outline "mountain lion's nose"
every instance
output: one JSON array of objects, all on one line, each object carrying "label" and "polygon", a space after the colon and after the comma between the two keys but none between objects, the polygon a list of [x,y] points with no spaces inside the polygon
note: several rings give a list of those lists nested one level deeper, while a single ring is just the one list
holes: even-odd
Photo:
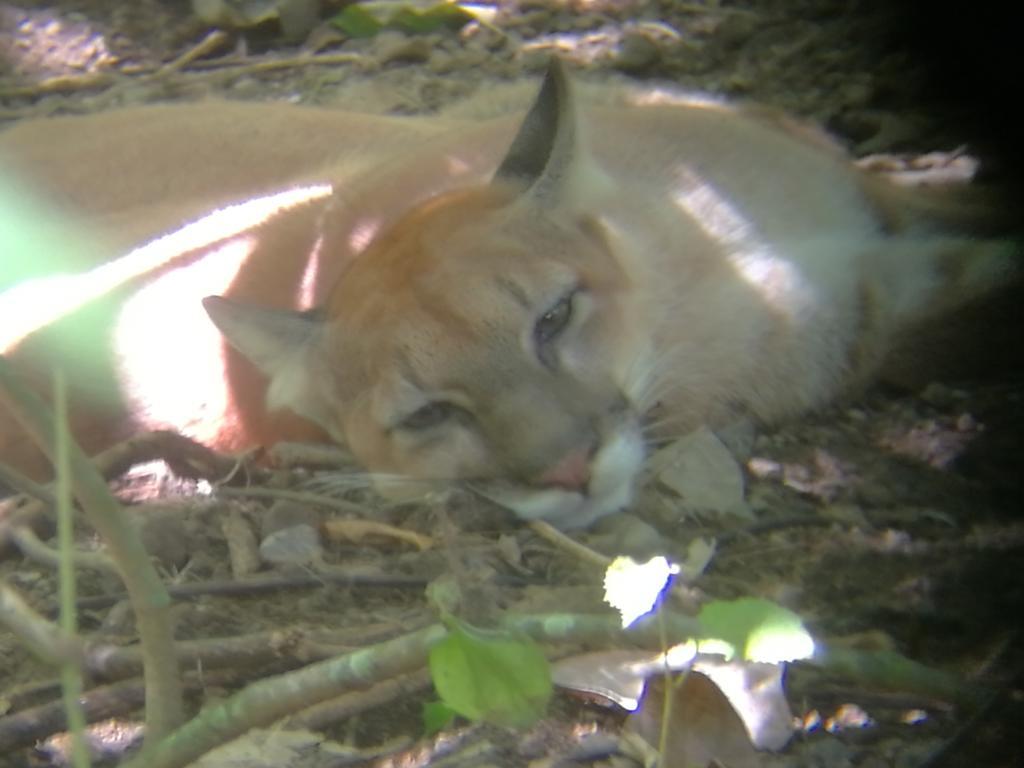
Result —
[{"label": "mountain lion's nose", "polygon": [[561,459],[556,466],[541,475],[539,480],[542,485],[585,494],[591,476],[590,461],[593,451],[586,449],[578,449],[572,451]]}]

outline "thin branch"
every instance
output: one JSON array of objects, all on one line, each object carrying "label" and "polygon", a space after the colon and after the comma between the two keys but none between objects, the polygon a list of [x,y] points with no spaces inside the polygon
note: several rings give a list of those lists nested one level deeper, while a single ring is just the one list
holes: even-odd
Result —
[{"label": "thin branch", "polygon": [[60,664],[70,659],[80,662],[83,657],[83,649],[81,641],[75,636],[65,634],[58,626],[33,610],[10,585],[0,582],[0,624],[13,634],[23,645],[39,658],[51,664]]},{"label": "thin branch", "polygon": [[[72,441],[69,447],[69,461],[72,485],[78,500],[94,528],[100,533],[120,571],[134,608],[141,645],[146,658],[147,696],[147,738],[159,739],[185,720],[180,677],[174,655],[173,634],[170,613],[170,597],[151,563],[133,525],[83,451]],[[52,460],[54,455],[55,420],[44,403],[15,376],[4,359],[0,356],[0,403],[5,404],[39,446]]]},{"label": "thin branch", "polygon": [[545,521],[537,520],[529,522],[530,527],[537,535],[584,562],[597,566],[603,569],[608,567],[613,562],[610,558],[582,544],[568,536]]},{"label": "thin branch", "polygon": [[[315,663],[296,671],[260,680],[225,700],[204,709],[200,715],[158,743],[148,741],[142,753],[126,764],[124,768],[182,768],[216,747],[240,736],[252,728],[268,725],[298,710],[318,704],[357,688],[420,669],[426,664],[429,649],[448,633],[443,626],[433,625],[417,631],[331,659]],[[561,615],[507,616],[502,624],[511,631],[525,633],[539,641],[583,641],[619,637],[623,635],[617,616]],[[671,631],[683,637],[696,636],[697,623],[687,617],[666,617]],[[658,644],[658,632],[647,622],[630,631],[630,637]]]},{"label": "thin branch", "polygon": [[[168,594],[175,599],[187,599],[202,596],[250,595],[268,591],[317,587],[328,585],[367,588],[377,587],[422,589],[428,581],[426,577],[412,575],[372,572],[356,568],[348,569],[337,567],[329,570],[297,574],[277,574],[259,575],[236,580],[198,582],[166,586]],[[78,602],[79,609],[95,609],[105,607],[124,599],[124,594],[109,593],[82,598]]]},{"label": "thin branch", "polygon": [[0,462],[0,482],[6,485],[11,489],[49,504],[54,504],[54,494],[50,488],[33,480],[12,467]]},{"label": "thin branch", "polygon": [[229,497],[282,499],[318,505],[339,511],[366,515],[369,511],[366,505],[360,504],[342,499],[309,492],[284,489],[253,487],[226,487],[222,486],[217,488],[216,494]]},{"label": "thin branch", "polygon": [[[10,539],[20,551],[25,558],[54,569],[59,567],[61,554],[56,550],[48,546],[39,539],[30,527],[22,525],[14,528],[10,533]],[[119,575],[119,571],[113,561],[103,553],[97,552],[83,552],[77,551],[72,554],[72,559],[76,568],[89,569]]]},{"label": "thin branch", "polygon": [[118,83],[132,80],[143,83],[168,80],[172,76],[181,76],[186,72],[192,80],[231,77],[237,78],[263,73],[317,66],[353,65],[365,71],[371,70],[378,64],[372,57],[351,53],[309,54],[280,58],[258,57],[225,57],[218,59],[195,59],[199,55],[203,55],[205,44],[213,48],[219,41],[215,38],[207,42],[203,42],[180,58],[158,68],[150,66],[137,66],[116,71],[104,71],[73,75],[57,75],[31,84],[0,88],[0,98],[37,98],[54,93],[70,93],[105,89]]}]

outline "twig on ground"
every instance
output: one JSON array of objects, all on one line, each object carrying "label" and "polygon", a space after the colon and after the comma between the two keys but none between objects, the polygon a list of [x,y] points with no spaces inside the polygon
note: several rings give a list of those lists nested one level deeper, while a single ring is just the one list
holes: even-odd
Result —
[{"label": "twig on ground", "polygon": [[[0,718],[0,754],[8,755],[17,749],[31,746],[66,729],[66,720],[62,702],[58,700],[17,712]],[[128,715],[142,706],[146,697],[145,684],[142,678],[134,678],[91,689],[82,695],[82,703],[87,722],[94,723],[106,719]],[[186,675],[184,685],[189,692],[196,692],[210,686],[235,686],[243,683],[252,671],[225,670],[220,672]]]},{"label": "twig on ground", "polygon": [[74,92],[99,89],[111,85],[119,79],[120,75],[104,71],[75,75],[57,75],[29,85],[13,86],[0,89],[0,98],[38,98],[49,94]]},{"label": "twig on ground", "polygon": [[286,719],[281,725],[288,729],[305,729],[318,731],[373,708],[420,693],[430,687],[431,679],[427,670],[423,669],[409,674],[386,680],[362,691],[351,692],[306,709]]},{"label": "twig on ground", "polygon": [[331,53],[329,54],[303,54],[296,56],[279,58],[263,57],[247,57],[226,59],[213,59],[194,62],[191,68],[196,71],[206,71],[215,70],[219,75],[228,72],[233,75],[240,76],[311,66],[335,66],[341,64],[349,64],[359,67],[365,71],[371,70],[378,65],[374,57],[353,53]]},{"label": "twig on ground", "polygon": [[159,68],[155,74],[159,76],[165,76],[171,73],[179,71],[192,64],[198,59],[208,55],[226,45],[231,39],[230,35],[222,30],[216,29],[211,31],[198,43],[187,50],[181,55]]},{"label": "twig on ground", "polygon": [[[169,430],[141,433],[111,447],[92,458],[101,475],[108,480],[118,477],[134,465],[162,459],[179,476],[194,479],[203,479],[214,482],[238,473],[240,463],[237,458],[220,454],[178,433]],[[7,548],[14,543],[14,531],[21,526],[30,528],[39,538],[48,538],[54,530],[53,509],[53,493],[49,486],[36,483],[8,467],[0,467],[0,479],[22,492],[33,496],[37,500],[24,503],[5,515],[0,527],[0,557],[7,555]],[[17,498],[0,501],[2,505],[19,504]],[[253,470],[241,462],[247,474],[253,474]]]},{"label": "twig on ground", "polygon": [[[21,525],[14,528],[10,533],[10,539],[27,559],[55,569],[59,566],[60,554],[57,550],[49,547],[38,538],[32,529],[25,525]],[[76,568],[85,568],[109,573],[120,576],[114,562],[103,553],[75,551],[72,556]]]},{"label": "twig on ground", "polygon": [[197,59],[220,44],[218,37],[212,36],[209,42],[204,41],[175,60],[158,68],[147,66],[124,67],[116,71],[105,71],[71,75],[56,75],[31,84],[0,88],[0,99],[18,98],[33,99],[52,94],[100,90],[130,80],[143,83],[168,80],[172,75],[198,79],[233,77],[237,78],[264,73],[306,67],[333,66],[349,64],[368,72],[378,65],[373,57],[351,53],[309,54],[281,58],[263,57],[226,57],[218,59]]},{"label": "twig on ground", "polygon": [[[390,639],[409,628],[387,622],[367,627],[333,630],[310,630],[303,628],[285,628],[259,632],[239,637],[224,637],[178,642],[176,646],[179,663],[183,669],[200,668],[207,671],[237,666],[251,676],[274,661],[295,666],[340,655],[353,649]],[[138,675],[142,669],[141,655],[138,646],[114,646],[107,644],[86,648],[84,664],[88,672],[97,678],[110,681]],[[418,626],[424,626],[429,622],[423,621]]]},{"label": "twig on ground", "polygon": [[536,520],[530,522],[530,526],[533,531],[544,539],[577,558],[590,564],[595,565],[603,569],[608,567],[612,562],[610,558],[576,541],[551,525],[543,521]]},{"label": "twig on ground", "polygon": [[[298,710],[315,705],[357,688],[420,669],[426,664],[429,649],[448,633],[442,625],[432,625],[408,634],[334,658],[312,664],[296,671],[260,680],[220,703],[210,705],[197,717],[160,742],[150,742],[139,756],[125,764],[126,768],[178,768],[187,765],[216,747],[241,735],[252,728],[268,725]],[[603,615],[548,614],[532,616],[507,616],[501,623],[510,631],[524,633],[539,641],[593,641],[621,637],[622,632],[617,616]],[[686,637],[694,636],[697,626],[693,619],[673,615],[666,617],[671,631]],[[658,628],[648,621],[630,632],[631,638],[653,643],[656,648],[660,642]]]},{"label": "twig on ground", "polygon": [[[158,740],[185,720],[180,677],[175,661],[169,595],[149,559],[134,526],[84,452],[72,442],[69,446],[70,479],[77,499],[92,525],[101,535],[131,597],[141,646],[145,652],[147,737]],[[35,442],[52,461],[55,455],[55,419],[41,399],[15,377],[6,361],[0,358],[0,402],[7,406]]]},{"label": "twig on ground", "polygon": [[11,586],[0,582],[0,625],[4,626],[27,648],[34,654],[48,663],[60,664],[70,659],[77,661],[82,658],[82,645],[78,638],[66,634],[55,624],[34,611]]},{"label": "twig on ground", "polygon": [[52,506],[36,499],[27,499],[23,496],[0,500],[0,559],[17,549],[14,540],[14,532],[21,527],[30,528],[38,538],[49,538],[54,532],[56,523]]},{"label": "twig on ground", "polygon": [[216,492],[221,495],[232,497],[268,498],[278,500],[284,499],[327,507],[338,511],[366,515],[368,510],[365,505],[329,496],[303,491],[254,487],[229,487],[219,486]]},{"label": "twig on ground", "polygon": [[44,484],[38,483],[10,466],[0,463],[0,483],[6,484],[10,489],[52,505],[55,500],[53,491]]},{"label": "twig on ground", "polygon": [[[424,577],[335,567],[328,571],[293,574],[273,574],[248,578],[242,580],[196,582],[180,585],[167,585],[167,593],[175,599],[183,599],[213,595],[249,595],[267,591],[316,587],[331,585],[346,587],[423,588],[428,580]],[[78,599],[79,609],[95,609],[107,606],[124,599],[127,595],[111,593]]]}]

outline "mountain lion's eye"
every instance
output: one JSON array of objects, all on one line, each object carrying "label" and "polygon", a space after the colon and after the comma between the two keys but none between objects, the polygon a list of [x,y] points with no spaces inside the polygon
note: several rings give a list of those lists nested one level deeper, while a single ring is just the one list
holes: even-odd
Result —
[{"label": "mountain lion's eye", "polygon": [[536,322],[533,331],[533,336],[536,346],[541,349],[560,335],[568,325],[572,315],[574,290],[564,296],[541,316]]},{"label": "mountain lion's eye", "polygon": [[413,412],[398,423],[398,428],[410,431],[424,431],[440,425],[448,420],[458,412],[458,406],[444,401],[434,401],[423,406]]}]

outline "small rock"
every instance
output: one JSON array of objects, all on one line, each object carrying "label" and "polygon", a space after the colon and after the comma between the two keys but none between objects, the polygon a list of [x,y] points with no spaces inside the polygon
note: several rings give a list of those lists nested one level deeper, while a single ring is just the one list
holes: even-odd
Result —
[{"label": "small rock", "polygon": [[318,528],[322,522],[322,514],[312,507],[292,500],[278,500],[273,503],[262,519],[260,526],[261,537],[266,538],[279,530],[302,524],[308,525],[314,528]]},{"label": "small rock", "polygon": [[677,494],[681,499],[685,508],[695,512],[713,512],[750,518],[752,513],[744,498],[744,480],[742,470],[721,440],[708,427],[702,427],[658,452],[651,458],[651,466],[659,481]]},{"label": "small rock", "polygon": [[260,555],[264,562],[273,565],[308,565],[320,557],[322,553],[319,533],[312,526],[301,524],[279,530],[264,539],[259,546]]}]

